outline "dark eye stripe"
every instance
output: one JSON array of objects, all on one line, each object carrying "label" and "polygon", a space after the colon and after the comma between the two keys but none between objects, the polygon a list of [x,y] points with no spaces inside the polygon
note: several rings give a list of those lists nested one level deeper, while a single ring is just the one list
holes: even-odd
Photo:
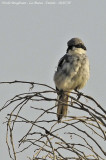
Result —
[{"label": "dark eye stripe", "polygon": [[86,50],[86,48],[83,44],[79,44],[74,46],[77,48],[81,48],[85,50]]},{"label": "dark eye stripe", "polygon": [[77,44],[79,45],[74,45],[68,46],[67,51],[67,53],[70,49],[71,51],[73,47],[85,49],[83,50],[87,50],[85,46],[82,44]]}]

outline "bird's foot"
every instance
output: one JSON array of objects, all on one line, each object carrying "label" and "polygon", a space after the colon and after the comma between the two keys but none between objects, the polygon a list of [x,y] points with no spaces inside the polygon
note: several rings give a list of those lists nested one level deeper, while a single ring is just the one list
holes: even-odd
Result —
[{"label": "bird's foot", "polygon": [[83,94],[84,93],[80,92],[76,89],[75,90],[77,93],[77,100],[81,99],[80,98]]}]

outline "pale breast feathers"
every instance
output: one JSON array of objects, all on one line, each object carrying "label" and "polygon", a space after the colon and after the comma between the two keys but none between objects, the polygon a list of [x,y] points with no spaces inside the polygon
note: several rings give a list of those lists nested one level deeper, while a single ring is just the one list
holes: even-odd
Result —
[{"label": "pale breast feathers", "polygon": [[68,88],[71,89],[73,89],[77,87],[78,85],[78,88],[82,88],[85,84],[89,77],[89,62],[87,56],[85,54],[81,55],[67,55],[67,54],[63,56],[60,60],[58,64],[57,71],[55,72],[54,79],[56,85],[58,89],[68,90]]}]

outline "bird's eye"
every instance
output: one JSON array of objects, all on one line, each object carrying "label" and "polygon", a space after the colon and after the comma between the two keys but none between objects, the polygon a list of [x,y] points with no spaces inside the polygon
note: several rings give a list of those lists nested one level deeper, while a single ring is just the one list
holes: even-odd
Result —
[{"label": "bird's eye", "polygon": [[78,44],[74,46],[77,48],[81,48],[85,50],[86,50],[86,47],[82,44]]},{"label": "bird's eye", "polygon": [[76,48],[82,48],[81,44],[77,44],[79,45],[75,45]]}]

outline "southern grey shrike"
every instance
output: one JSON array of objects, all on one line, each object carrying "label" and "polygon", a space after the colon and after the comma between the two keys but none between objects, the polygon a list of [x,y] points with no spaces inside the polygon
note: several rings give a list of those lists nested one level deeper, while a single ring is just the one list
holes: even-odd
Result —
[{"label": "southern grey shrike", "polygon": [[[89,62],[88,58],[86,54],[86,48],[84,44],[81,39],[77,38],[71,38],[73,39],[69,40],[67,44],[68,46],[66,53],[59,61],[58,65],[57,70],[54,75],[54,80],[56,87],[56,88],[59,92],[58,91],[57,114],[58,122],[62,122],[61,121],[62,118],[67,116],[68,104],[68,99],[71,91],[74,90],[78,90],[84,87],[88,80],[90,75],[89,70]],[[67,91],[66,93],[63,91]]]}]

